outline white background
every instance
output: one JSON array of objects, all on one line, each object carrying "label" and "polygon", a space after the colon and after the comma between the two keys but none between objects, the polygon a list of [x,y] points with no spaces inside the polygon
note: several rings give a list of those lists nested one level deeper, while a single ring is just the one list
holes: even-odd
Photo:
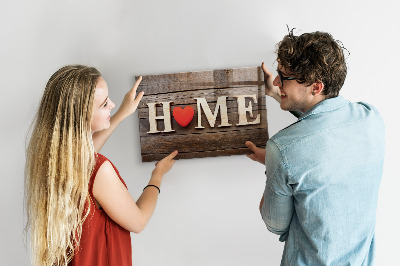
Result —
[{"label": "white background", "polygon": [[[287,32],[286,24],[297,29],[297,34],[319,30],[329,32],[352,53],[348,58],[348,77],[340,94],[352,101],[365,101],[377,106],[386,122],[386,157],[378,204],[376,232],[378,265],[398,265],[398,227],[399,147],[399,121],[398,117],[400,54],[399,36],[400,24],[397,1],[288,1],[253,0],[153,1],[71,1],[22,1],[1,1],[0,16],[1,133],[0,226],[0,265],[29,265],[29,253],[23,238],[24,215],[23,208],[23,172],[25,160],[25,143],[28,130],[35,113],[45,85],[50,75],[63,65],[80,63],[95,66],[102,72],[108,84],[112,100],[119,104],[127,90],[132,87],[135,75],[157,74],[238,67],[259,66],[263,60],[270,69],[275,69],[275,45]],[[146,229],[138,235],[132,234],[133,252],[133,264],[142,266],[161,265],[279,265],[283,247],[276,236],[266,230],[258,211],[258,206],[265,184],[264,168],[243,156],[231,156],[177,161],[173,169],[165,177],[156,211]],[[133,197],[137,198],[148,181],[155,163],[141,163],[137,114],[123,122],[102,150],[117,166]],[[270,136],[294,121],[290,114],[283,112],[275,102],[267,99]]]}]

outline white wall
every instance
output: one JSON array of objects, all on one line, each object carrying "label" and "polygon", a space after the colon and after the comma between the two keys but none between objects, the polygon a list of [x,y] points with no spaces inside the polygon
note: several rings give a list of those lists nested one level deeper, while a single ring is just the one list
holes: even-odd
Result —
[{"label": "white wall", "polygon": [[[126,91],[132,87],[134,75],[141,75],[252,66],[258,65],[263,61],[274,70],[275,44],[287,33],[286,24],[305,32],[318,30],[330,32],[350,50],[348,77],[341,94],[352,101],[364,101],[374,104],[381,112],[385,120],[387,149],[384,172],[379,199],[376,230],[379,265],[394,265],[398,251],[398,196],[399,178],[397,161],[399,157],[399,121],[395,107],[399,100],[399,36],[400,22],[397,1],[285,1],[257,0],[149,1],[77,1],[14,0],[0,2],[0,59],[2,122],[0,128],[1,135],[0,224],[0,260],[2,265],[29,265],[29,255],[23,241],[23,178],[25,138],[46,82],[52,73],[63,65],[75,63],[94,65],[102,72],[108,84],[113,102],[120,103]],[[267,231],[258,212],[258,204],[264,188],[264,168],[243,156],[232,156],[178,161],[171,172],[165,177],[157,209],[147,228],[139,235],[133,235],[133,265],[279,265],[283,244],[278,241],[278,237]],[[118,167],[133,196],[137,198],[148,180],[154,163],[141,163],[137,115],[124,122],[102,150]],[[275,102],[268,100],[269,131],[271,135],[294,121],[290,114],[281,111]]]}]

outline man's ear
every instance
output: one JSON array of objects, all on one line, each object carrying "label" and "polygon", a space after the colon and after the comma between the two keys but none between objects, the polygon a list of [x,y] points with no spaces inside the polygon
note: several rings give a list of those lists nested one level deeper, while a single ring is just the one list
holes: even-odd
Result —
[{"label": "man's ear", "polygon": [[312,95],[317,95],[321,93],[324,87],[324,84],[321,82],[316,82],[312,84]]}]

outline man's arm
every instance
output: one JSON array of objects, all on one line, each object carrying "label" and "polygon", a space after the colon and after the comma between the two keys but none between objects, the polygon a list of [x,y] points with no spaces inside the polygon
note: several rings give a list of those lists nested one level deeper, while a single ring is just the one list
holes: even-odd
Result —
[{"label": "man's arm", "polygon": [[[294,209],[292,189],[288,184],[288,174],[284,164],[283,163],[283,158],[280,151],[276,145],[272,140],[269,140],[266,148],[266,171],[267,179],[264,194],[260,203],[260,211],[262,218],[266,225],[269,231],[279,235],[285,234],[289,229],[290,223],[293,215]],[[284,237],[279,240],[284,241]]]},{"label": "man's arm", "polygon": [[250,159],[266,165],[266,170],[267,180],[265,190],[262,198],[261,199],[259,207],[262,218],[269,230],[274,233],[279,235],[283,235],[280,240],[285,241],[285,232],[287,232],[290,224],[294,209],[291,187],[287,185],[288,175],[284,165],[283,164],[283,159],[280,151],[276,145],[271,139],[267,143],[266,149],[262,149],[255,146],[252,142],[248,141],[245,144],[254,154],[247,155]]},{"label": "man's arm", "polygon": [[97,132],[92,135],[93,142],[95,151],[99,152],[110,136],[113,132],[124,119],[130,115],[135,112],[139,103],[142,98],[144,93],[140,92],[136,97],[136,92],[139,85],[143,77],[140,77],[135,83],[132,88],[125,96],[122,103],[117,112],[111,117],[110,122],[110,128]]}]

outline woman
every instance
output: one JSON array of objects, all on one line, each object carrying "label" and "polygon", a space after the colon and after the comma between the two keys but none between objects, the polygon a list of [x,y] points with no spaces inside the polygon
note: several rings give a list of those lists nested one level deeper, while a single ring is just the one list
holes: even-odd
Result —
[{"label": "woman", "polygon": [[136,202],[131,197],[115,166],[105,157],[98,153],[108,138],[123,119],[134,113],[143,95],[143,91],[136,96],[136,91],[141,79],[140,77],[132,88],[126,95],[118,111],[110,119],[110,112],[115,106],[109,97],[107,84],[95,68],[77,65],[63,67],[52,75],[46,86],[35,121],[27,152],[25,187],[27,214],[27,228],[30,232],[33,265],[132,265],[130,232],[139,233],[145,227],[153,213],[155,208],[163,175],[169,171],[174,163],[175,151],[156,164],[149,182]]}]

